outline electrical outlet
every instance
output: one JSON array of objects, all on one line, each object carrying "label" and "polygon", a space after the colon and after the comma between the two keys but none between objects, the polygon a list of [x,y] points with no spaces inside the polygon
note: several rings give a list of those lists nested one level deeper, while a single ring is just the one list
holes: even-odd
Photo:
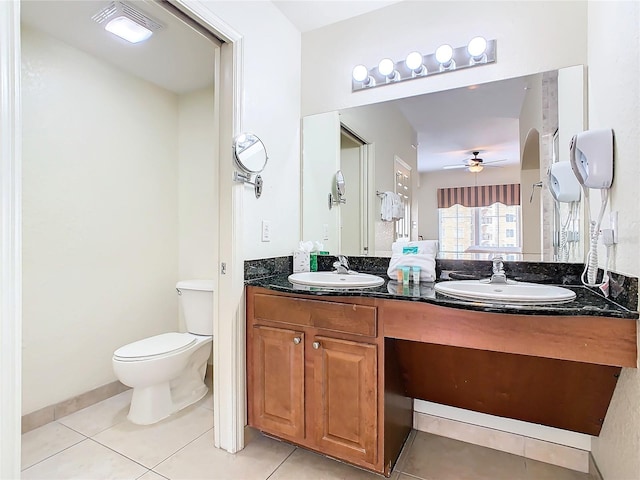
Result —
[{"label": "electrical outlet", "polygon": [[323,234],[323,240],[329,240],[329,228],[328,224],[323,224],[322,228]]},{"label": "electrical outlet", "polygon": [[263,220],[262,222],[261,237],[262,242],[270,242],[271,236],[271,225],[270,221]]},{"label": "electrical outlet", "polygon": [[610,213],[610,225],[612,232],[612,244],[617,244],[618,242],[618,211],[614,211]]}]

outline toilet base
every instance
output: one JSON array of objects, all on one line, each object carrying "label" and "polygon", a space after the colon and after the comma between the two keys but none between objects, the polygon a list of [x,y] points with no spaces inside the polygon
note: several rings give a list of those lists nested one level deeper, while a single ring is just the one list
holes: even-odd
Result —
[{"label": "toilet base", "polygon": [[129,412],[126,418],[131,422],[138,425],[149,425],[165,419],[172,414],[201,400],[208,393],[208,388],[203,382],[206,370],[206,362],[209,357],[210,345],[206,344],[194,353],[188,364],[179,377],[170,381],[144,387],[134,387]]}]

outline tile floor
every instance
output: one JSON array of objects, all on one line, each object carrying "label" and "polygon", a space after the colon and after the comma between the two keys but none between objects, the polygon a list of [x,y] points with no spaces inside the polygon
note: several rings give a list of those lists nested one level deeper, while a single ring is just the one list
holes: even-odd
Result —
[{"label": "tile floor", "polygon": [[[83,479],[138,479],[143,480],[184,479],[293,480],[366,479],[379,480],[383,477],[364,471],[256,433],[241,452],[232,455],[213,447],[213,404],[211,393],[198,403],[159,423],[149,426],[136,426],[125,420],[132,392],[128,391],[24,434],[22,442],[22,479]],[[501,479],[516,480],[589,480],[588,475],[486,448],[413,430],[392,475],[393,480]]]}]

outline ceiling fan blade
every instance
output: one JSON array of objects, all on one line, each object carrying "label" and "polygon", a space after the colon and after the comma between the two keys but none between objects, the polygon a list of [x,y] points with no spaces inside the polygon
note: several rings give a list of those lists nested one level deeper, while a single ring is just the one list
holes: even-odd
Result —
[{"label": "ceiling fan blade", "polygon": [[498,160],[495,160],[483,162],[482,163],[484,166],[489,165],[495,163],[503,162],[509,160],[507,159],[502,159]]},{"label": "ceiling fan blade", "polygon": [[470,166],[466,164],[462,164],[460,165],[450,165],[442,167],[444,169],[456,169],[467,168]]}]

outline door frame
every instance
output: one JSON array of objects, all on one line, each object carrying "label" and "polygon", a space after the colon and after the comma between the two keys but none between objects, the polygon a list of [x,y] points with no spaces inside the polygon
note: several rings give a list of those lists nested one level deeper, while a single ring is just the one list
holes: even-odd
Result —
[{"label": "door frame", "polygon": [[[241,236],[242,186],[232,182],[231,146],[233,137],[242,131],[243,37],[198,0],[174,0],[173,4],[204,27],[214,32],[225,41],[219,51],[219,88],[215,90],[219,100],[218,157],[219,171],[218,198],[220,227],[218,237],[220,264],[226,263],[226,274],[219,267],[215,295],[217,319],[228,319],[214,324],[214,446],[234,453],[244,448],[244,432],[246,413],[243,284],[244,278]],[[20,1],[0,2],[0,127],[0,248],[0,337],[1,341],[0,358],[0,478],[19,478],[21,469],[22,307],[22,155],[21,84]]]}]

